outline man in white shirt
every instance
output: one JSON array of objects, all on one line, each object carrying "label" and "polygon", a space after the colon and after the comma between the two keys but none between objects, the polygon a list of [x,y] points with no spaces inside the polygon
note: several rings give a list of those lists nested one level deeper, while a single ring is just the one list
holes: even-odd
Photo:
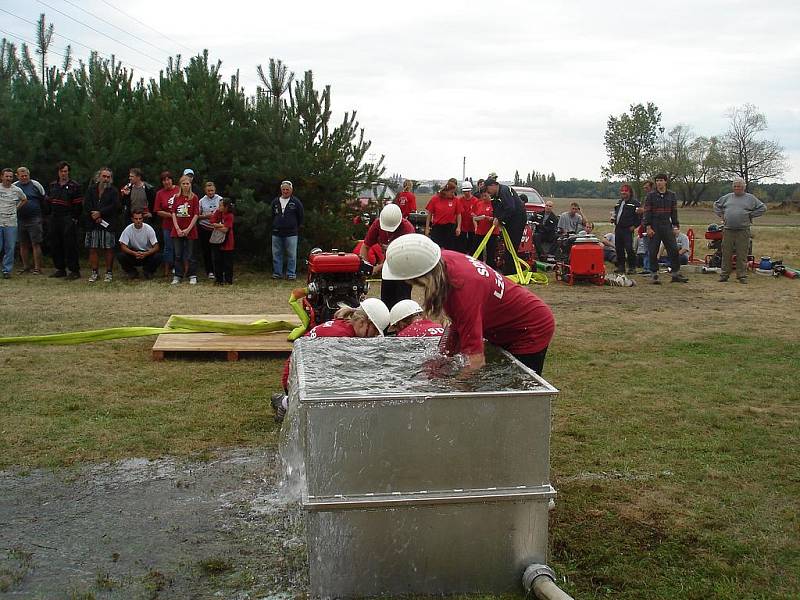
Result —
[{"label": "man in white shirt", "polygon": [[144,279],[152,279],[154,273],[157,269],[161,261],[161,257],[159,253],[159,246],[155,231],[149,224],[144,223],[144,210],[138,209],[132,212],[132,222],[124,229],[119,238],[120,250],[118,254],[118,262],[131,280],[139,277],[138,267],[142,267]]},{"label": "man in white shirt", "polygon": [[0,248],[3,252],[2,269],[2,278],[10,279],[13,268],[18,226],[17,211],[26,204],[27,198],[21,189],[13,185],[14,173],[10,168],[2,169],[2,176],[0,180]]}]

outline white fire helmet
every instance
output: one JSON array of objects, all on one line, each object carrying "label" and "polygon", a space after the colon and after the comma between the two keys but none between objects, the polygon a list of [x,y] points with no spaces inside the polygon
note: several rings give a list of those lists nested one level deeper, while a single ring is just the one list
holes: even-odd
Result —
[{"label": "white fire helmet", "polygon": [[395,204],[388,204],[380,211],[379,222],[380,228],[384,231],[393,232],[398,228],[402,220],[402,213],[400,207]]},{"label": "white fire helmet", "polygon": [[397,323],[410,316],[418,314],[424,311],[416,301],[409,299],[404,299],[395,304],[390,311],[390,325],[394,327]]},{"label": "white fire helmet", "polygon": [[365,312],[372,323],[378,330],[380,336],[384,336],[384,331],[389,325],[390,320],[389,311],[385,304],[379,298],[367,298],[361,302],[360,307]]},{"label": "white fire helmet", "polygon": [[424,275],[433,269],[441,258],[441,248],[429,238],[420,234],[407,234],[399,237],[390,243],[386,252],[386,259],[381,274],[383,280],[409,280]]}]

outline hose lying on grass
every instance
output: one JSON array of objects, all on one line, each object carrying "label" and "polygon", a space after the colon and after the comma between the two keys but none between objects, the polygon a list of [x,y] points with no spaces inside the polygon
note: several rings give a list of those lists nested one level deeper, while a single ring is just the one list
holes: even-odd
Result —
[{"label": "hose lying on grass", "polygon": [[204,333],[219,333],[231,335],[254,335],[279,331],[291,331],[295,328],[295,324],[284,321],[275,321],[259,320],[252,323],[235,323],[197,319],[173,314],[166,327],[122,327],[44,335],[4,337],[0,339],[0,345],[19,344],[36,344],[67,345],[163,334]]}]

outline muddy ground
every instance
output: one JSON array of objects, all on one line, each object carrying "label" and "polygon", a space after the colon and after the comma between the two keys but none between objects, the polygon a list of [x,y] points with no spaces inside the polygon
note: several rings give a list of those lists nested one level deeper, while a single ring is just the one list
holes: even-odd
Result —
[{"label": "muddy ground", "polygon": [[56,471],[0,472],[0,598],[84,599],[231,598],[241,599],[288,598],[303,594],[306,587],[306,562],[301,513],[296,505],[284,503],[277,492],[277,460],[272,449],[223,450],[205,460],[192,461],[167,458],[156,460],[134,459]]}]

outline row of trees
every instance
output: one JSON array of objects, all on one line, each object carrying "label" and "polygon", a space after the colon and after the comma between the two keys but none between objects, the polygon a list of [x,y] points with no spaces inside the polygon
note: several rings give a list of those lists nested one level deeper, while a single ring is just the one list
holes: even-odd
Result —
[{"label": "row of trees", "polygon": [[661,111],[652,103],[631,105],[629,112],[609,117],[605,134],[605,146],[608,156],[608,164],[601,169],[604,178],[622,178],[640,186],[642,180],[660,172],[668,174],[671,185],[683,198],[685,204],[697,205],[720,182],[742,176],[750,191],[767,180],[781,178],[789,166],[783,147],[775,140],[765,139],[763,135],[767,128],[767,119],[754,105],[748,104],[730,109],[727,115],[730,122],[728,130],[722,134],[709,137],[697,135],[688,124],[679,124],[667,130],[661,124]]},{"label": "row of trees", "polygon": [[269,202],[277,193],[281,179],[290,179],[309,212],[310,225],[317,219],[333,225],[322,229],[335,239],[316,239],[315,243],[337,245],[342,230],[344,202],[362,182],[374,181],[383,174],[383,158],[367,160],[370,145],[353,112],[346,113],[338,124],[333,121],[330,86],[316,88],[311,71],[298,78],[279,60],[270,59],[267,68],[256,67],[261,83],[254,95],[247,95],[240,83],[238,73],[225,82],[220,74],[221,62],[211,62],[207,51],[184,64],[180,56],[170,59],[157,78],[135,80],[133,74],[113,58],[104,59],[95,54],[75,66],[69,49],[60,65],[49,65],[52,28],[41,14],[37,29],[36,61],[25,43],[20,49],[4,38],[0,46],[0,165],[28,165],[34,177],[45,182],[55,179],[55,162],[69,160],[75,180],[86,183],[101,165],[113,168],[118,184],[126,180],[129,167],[143,167],[147,179],[158,186],[158,174],[165,168],[177,173],[190,166],[201,178],[214,179],[221,194],[233,197],[237,204],[239,239],[253,251],[266,256],[269,234]]}]

